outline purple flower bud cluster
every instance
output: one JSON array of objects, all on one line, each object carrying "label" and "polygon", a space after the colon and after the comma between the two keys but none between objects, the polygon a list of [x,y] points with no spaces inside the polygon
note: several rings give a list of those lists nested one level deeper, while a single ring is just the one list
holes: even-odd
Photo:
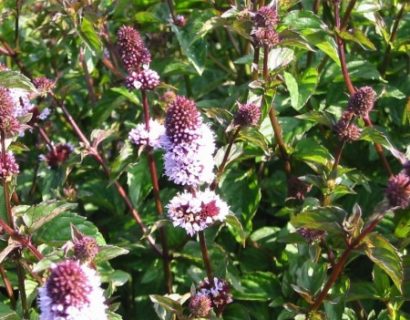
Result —
[{"label": "purple flower bud cluster", "polygon": [[361,134],[361,130],[358,126],[354,124],[354,114],[348,111],[344,112],[340,120],[335,124],[333,128],[337,135],[340,141],[350,142],[355,141],[359,139]]},{"label": "purple flower bud cluster", "polygon": [[134,71],[138,72],[143,69],[143,65],[149,65],[151,61],[151,55],[149,51],[146,47],[143,41],[139,32],[132,27],[128,26],[122,26],[119,30],[117,35],[118,39],[118,45],[119,53],[126,70],[130,73]]},{"label": "purple flower bud cluster", "polygon": [[[210,302],[212,307],[217,314],[221,314],[224,308],[233,301],[229,285],[225,280],[215,277],[210,282],[208,278],[206,278],[199,283],[197,293],[191,298],[190,305],[191,312],[194,314],[200,313],[205,314],[210,312],[209,303]],[[200,298],[205,297],[207,298]]]},{"label": "purple flower bud cluster", "polygon": [[348,110],[357,116],[367,117],[369,113],[373,108],[376,100],[376,94],[374,90],[369,86],[359,88],[355,93],[353,93],[350,97],[348,104]]},{"label": "purple flower bud cluster", "polygon": [[2,87],[0,87],[0,128],[7,137],[11,137],[17,134],[21,131],[22,127],[17,117],[20,112],[20,103],[19,99],[16,103],[15,97],[11,94],[10,90]]},{"label": "purple flower bud cluster", "polygon": [[7,179],[19,173],[19,167],[15,159],[14,155],[10,152],[5,152],[7,153],[0,152],[0,179]]},{"label": "purple flower bud cluster", "polygon": [[269,6],[264,6],[259,9],[253,16],[253,27],[251,32],[251,36],[256,47],[266,47],[271,48],[279,43],[279,36],[276,30],[276,27],[279,21],[279,18],[277,13],[276,8]]},{"label": "purple flower bud cluster", "polygon": [[39,92],[41,96],[45,96],[55,88],[55,81],[49,79],[45,77],[38,77],[33,80],[33,83]]},{"label": "purple flower bud cluster", "polygon": [[132,27],[128,26],[122,26],[118,32],[118,46],[121,59],[128,73],[128,75],[125,80],[125,84],[128,89],[154,90],[159,85],[160,81],[159,75],[153,70],[149,69],[149,65],[151,61],[151,54],[145,45],[139,32]]},{"label": "purple flower bud cluster", "polygon": [[336,133],[340,141],[349,142],[355,141],[359,139],[361,134],[361,130],[355,123],[356,118],[359,117],[367,118],[370,112],[373,108],[374,104],[376,100],[376,94],[374,90],[369,86],[365,86],[360,88],[354,93],[350,97],[348,103],[347,109],[342,115],[340,119],[333,127],[333,129]]},{"label": "purple flower bud cluster", "polygon": [[388,200],[391,207],[399,207],[404,209],[410,206],[410,177],[404,169],[400,174],[394,176],[389,179],[386,191],[386,196]]},{"label": "purple flower bud cluster", "polygon": [[324,238],[326,234],[325,231],[321,230],[317,230],[308,228],[300,228],[296,231],[309,243],[312,243],[316,241],[318,241]]},{"label": "purple flower bud cluster", "polygon": [[248,103],[244,104],[238,103],[238,109],[236,113],[234,115],[234,125],[245,127],[250,126],[256,126],[261,116],[261,112],[259,106],[254,103]]},{"label": "purple flower bud cluster", "polygon": [[105,301],[103,291],[100,287],[100,279],[94,270],[84,265],[81,265],[78,261],[66,260],[52,267],[51,273],[44,286],[39,289],[39,303],[41,311],[40,320],[89,320],[96,319],[107,320]]},{"label": "purple flower bud cluster", "polygon": [[97,243],[95,239],[91,237],[87,236],[81,236],[81,237],[73,240],[74,246],[74,258],[82,263],[87,264],[93,261],[96,256],[99,252],[99,248]]},{"label": "purple flower bud cluster", "polygon": [[68,159],[70,155],[74,150],[73,146],[70,144],[66,143],[62,143],[54,146],[47,154],[43,155],[40,156],[40,159],[46,162],[49,167],[55,169],[59,167],[65,163]]}]

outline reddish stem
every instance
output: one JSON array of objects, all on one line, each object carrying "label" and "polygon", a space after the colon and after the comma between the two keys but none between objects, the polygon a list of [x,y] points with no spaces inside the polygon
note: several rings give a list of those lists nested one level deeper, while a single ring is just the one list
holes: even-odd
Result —
[{"label": "reddish stem", "polygon": [[[152,148],[148,146],[147,151],[148,163],[150,172],[153,189],[155,204],[158,215],[162,216],[164,212],[163,211],[163,207],[160,195],[160,188],[159,186],[157,169],[154,157]],[[167,239],[165,228],[161,227],[159,230],[160,234],[160,239],[162,247],[163,257],[163,263],[166,286],[168,293],[172,293],[172,275],[170,265],[171,260],[170,258]],[[150,111],[149,107],[148,98],[145,90],[141,90],[144,114],[145,129],[149,132],[150,128],[149,122],[150,120]]]},{"label": "reddish stem", "polygon": [[16,307],[16,301],[12,285],[9,279],[3,266],[1,264],[0,266],[0,273],[4,283],[8,297],[10,298],[10,302],[13,309],[17,308]]},{"label": "reddish stem", "polygon": [[[67,120],[80,140],[84,145],[89,154],[93,156],[100,165],[108,178],[109,178],[111,174],[109,169],[103,157],[91,144],[77,124],[75,120],[61,101],[54,95],[52,95],[54,101],[60,108],[63,112]],[[143,222],[138,211],[134,207],[125,190],[119,182],[115,180],[114,184],[119,194],[124,201],[134,219],[140,227],[144,234],[148,234],[148,229]],[[158,255],[162,256],[162,252],[160,248],[156,245],[155,241],[149,234],[146,238],[148,243],[152,248]]]},{"label": "reddish stem", "polygon": [[203,231],[199,231],[198,233],[200,242],[200,246],[203,259],[208,279],[210,282],[210,284],[213,278],[213,274],[210,260],[207,246],[205,236]]},{"label": "reddish stem", "polygon": [[358,237],[353,240],[344,251],[334,267],[332,272],[329,278],[321,292],[309,309],[309,312],[316,311],[320,306],[324,300],[327,296],[329,291],[336,281],[343,270],[351,252],[358,247],[366,236],[375,229],[375,228],[384,216],[384,214],[381,214],[368,224],[361,232]]},{"label": "reddish stem", "polygon": [[[338,51],[339,58],[341,66],[343,77],[346,84],[348,90],[350,94],[352,94],[356,92],[356,90],[353,85],[349,74],[346,62],[345,52],[343,39],[336,32],[336,40]],[[341,31],[340,10],[340,0],[336,1],[335,0],[334,10],[335,20],[337,31]]]}]

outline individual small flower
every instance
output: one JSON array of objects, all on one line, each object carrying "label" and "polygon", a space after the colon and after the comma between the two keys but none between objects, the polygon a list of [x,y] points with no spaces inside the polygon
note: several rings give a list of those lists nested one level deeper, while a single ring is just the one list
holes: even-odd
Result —
[{"label": "individual small flower", "polygon": [[376,100],[376,93],[370,86],[366,86],[360,88],[354,93],[350,96],[348,104],[348,110],[352,112],[358,116],[367,116],[369,112],[373,109],[374,104]]},{"label": "individual small flower", "polygon": [[278,21],[279,23],[279,18],[276,9],[270,6],[263,6],[256,12],[253,19],[256,27],[268,28],[272,28],[277,25]]},{"label": "individual small flower", "polygon": [[118,37],[118,45],[120,56],[124,65],[128,72],[136,71],[137,72],[141,70],[144,65],[148,65],[151,61],[151,57],[150,53],[146,47],[138,31],[131,27],[127,26],[122,26],[119,30],[117,35]]},{"label": "individual small flower", "polygon": [[146,129],[145,124],[138,124],[136,128],[132,129],[129,134],[129,140],[138,146],[138,147],[147,145],[153,148],[153,149],[157,149],[161,148],[161,138],[165,133],[165,129],[164,125],[160,124],[158,121],[150,119],[149,124],[149,130]]},{"label": "individual small flower", "polygon": [[312,242],[318,241],[324,238],[326,234],[325,231],[312,229],[306,228],[300,228],[296,231],[309,243],[313,243]]},{"label": "individual small flower", "polygon": [[100,279],[94,270],[84,265],[80,265],[78,261],[67,260],[52,267],[51,273],[44,286],[39,289],[39,302],[41,313],[40,320],[107,320],[105,300],[103,295],[103,291],[100,287]]},{"label": "individual small flower", "polygon": [[177,25],[179,27],[184,27],[186,24],[186,18],[182,15],[177,15],[175,18],[175,25]]},{"label": "individual small flower", "polygon": [[202,122],[199,112],[194,101],[181,96],[177,96],[175,100],[168,105],[165,124],[166,132],[167,136],[173,144],[178,144],[183,142],[185,143],[189,143],[198,138],[196,131],[201,126]]},{"label": "individual small flower", "polygon": [[399,207],[404,209],[410,206],[410,177],[404,173],[399,173],[399,174],[389,179],[388,184],[386,191],[386,195],[388,200],[391,207]]},{"label": "individual small flower", "polygon": [[306,194],[310,191],[311,187],[312,186],[305,182],[294,176],[291,176],[288,181],[288,198],[291,199],[299,200],[300,201],[305,199]]},{"label": "individual small flower", "polygon": [[230,288],[228,283],[224,280],[214,277],[213,281],[209,281],[206,277],[199,285],[197,295],[204,295],[208,297],[211,301],[213,306],[218,314],[222,313],[225,306],[233,302],[232,296],[230,292]]},{"label": "individual small flower", "polygon": [[88,264],[89,263],[94,260],[99,251],[99,248],[97,243],[95,239],[91,237],[87,236],[82,236],[77,239],[73,239],[74,249],[74,258],[82,263]]},{"label": "individual small flower", "polygon": [[239,106],[237,111],[234,116],[234,124],[237,125],[246,127],[247,126],[255,126],[257,125],[261,115],[261,112],[259,106],[253,103],[249,103],[243,104],[239,103]]},{"label": "individual small flower", "polygon": [[171,200],[167,207],[168,209],[168,215],[174,226],[179,226],[185,229],[188,234],[192,236],[198,232],[203,230],[218,221],[224,221],[229,212],[229,207],[215,192],[208,190],[203,191],[199,191],[194,195],[186,191],[178,194]]},{"label": "individual small flower", "polygon": [[50,115],[51,114],[51,110],[48,108],[44,108],[40,113],[38,116],[38,120],[39,119],[43,121],[47,119]]},{"label": "individual small flower", "polygon": [[212,309],[212,302],[210,298],[206,295],[202,294],[197,294],[190,298],[190,300],[189,307],[193,316],[197,318],[207,318]]},{"label": "individual small flower", "polygon": [[38,77],[33,80],[33,81],[34,86],[36,87],[40,94],[40,95],[45,96],[54,89],[55,85],[55,82],[45,77]]},{"label": "individual small flower", "polygon": [[276,46],[279,42],[279,35],[274,29],[266,28],[254,28],[251,33],[252,38],[255,45],[255,46],[260,47],[265,47],[265,46],[269,48]]},{"label": "individual small flower", "polygon": [[160,83],[160,78],[158,74],[158,73],[153,70],[149,69],[144,69],[137,73],[133,72],[128,76],[127,76],[125,81],[127,89],[133,89],[152,90],[156,88]]},{"label": "individual small flower", "polygon": [[49,167],[54,169],[59,167],[60,166],[67,160],[74,149],[73,148],[70,144],[65,143],[63,144],[58,144],[51,149],[46,155],[42,155],[41,158],[42,160],[46,161]]},{"label": "individual small flower", "polygon": [[0,179],[6,179],[18,174],[19,172],[19,166],[16,161],[14,155],[10,152],[6,152],[4,156],[4,152],[0,152]]}]

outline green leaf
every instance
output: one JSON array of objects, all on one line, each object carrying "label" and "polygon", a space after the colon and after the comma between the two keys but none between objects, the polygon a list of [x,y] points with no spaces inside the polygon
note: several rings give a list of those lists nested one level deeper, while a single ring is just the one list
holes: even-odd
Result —
[{"label": "green leaf", "polygon": [[268,70],[271,72],[277,70],[286,66],[290,63],[295,59],[295,55],[293,50],[288,48],[275,48],[269,51],[268,60]]},{"label": "green leaf", "polygon": [[294,109],[299,110],[298,106],[299,106],[298,102],[299,98],[299,93],[298,84],[296,80],[293,76],[293,75],[287,72],[284,72],[284,77],[286,86],[289,92],[291,100],[291,104]]},{"label": "green leaf", "polygon": [[28,232],[31,233],[35,231],[45,224],[64,212],[75,208],[78,205],[73,203],[68,203],[61,201],[46,201],[37,205],[30,207],[24,214],[22,218],[24,222],[28,229]]},{"label": "green leaf", "polygon": [[224,198],[230,206],[231,210],[235,213],[236,216],[241,217],[246,231],[252,231],[252,221],[261,200],[261,192],[260,187],[253,170],[244,173],[236,169],[230,169],[221,181],[221,192]]},{"label": "green leaf", "polygon": [[20,318],[15,311],[11,310],[10,307],[2,303],[0,303],[0,320],[19,320]]},{"label": "green leaf", "polygon": [[152,190],[152,186],[150,173],[148,169],[148,161],[146,157],[141,157],[138,163],[132,167],[128,168],[127,178],[127,182],[129,187],[129,193],[132,201],[134,205],[138,207],[150,192]]},{"label": "green leaf", "polygon": [[88,18],[83,17],[80,28],[79,33],[80,36],[86,45],[88,49],[92,51],[94,55],[100,54],[102,50],[102,43],[96,31],[92,22],[87,19]]},{"label": "green leaf", "polygon": [[314,93],[318,80],[318,74],[317,70],[313,68],[309,68],[303,73],[299,79],[295,79],[291,73],[284,72],[285,83],[287,87],[290,94],[291,102],[292,107],[296,110],[302,109],[310,97]]},{"label": "green leaf", "polygon": [[71,212],[64,212],[50,221],[46,223],[37,230],[33,235],[34,240],[36,243],[59,244],[63,243],[67,241],[71,240],[71,225],[73,225],[79,229],[81,233],[95,238],[98,243],[105,243],[105,242],[102,236],[99,232],[95,225],[88,221],[83,217]]},{"label": "green leaf", "polygon": [[358,29],[354,29],[352,33],[345,31],[338,32],[339,36],[345,40],[348,40],[356,42],[364,48],[366,48],[375,51],[376,49],[375,45],[370,41],[362,31]]},{"label": "green leaf", "polygon": [[236,241],[240,243],[244,246],[245,246],[246,236],[246,234],[241,223],[238,218],[234,215],[230,214],[226,217],[225,222],[233,236],[235,237]]},{"label": "green leaf", "polygon": [[198,37],[197,34],[199,31],[210,17],[211,13],[204,11],[199,13],[194,13],[190,20],[185,28],[181,29],[176,26],[177,25],[172,24],[171,28],[174,33],[175,34],[180,46],[183,53],[194,67],[200,76],[204,72],[207,53],[207,42],[203,39]]},{"label": "green leaf", "polygon": [[111,88],[111,91],[115,92],[125,97],[131,102],[137,105],[140,104],[140,100],[139,99],[135,93],[128,90],[127,88],[123,87],[113,87],[115,88]]},{"label": "green leaf", "polygon": [[302,161],[316,163],[325,166],[332,160],[332,156],[328,150],[325,147],[314,140],[309,138],[302,140],[298,142],[292,155],[296,159]]},{"label": "green leaf", "polygon": [[258,301],[267,301],[274,298],[278,295],[280,295],[280,284],[278,280],[274,274],[267,272],[254,272],[244,274],[240,279],[240,286],[233,289],[234,298],[239,300]]},{"label": "green leaf", "polygon": [[318,16],[311,12],[307,11],[293,10],[286,15],[283,22],[290,30],[294,30],[302,36],[311,44],[317,47],[332,59],[337,65],[341,65],[340,64],[337,52],[337,48],[336,44],[334,40],[330,35],[330,33],[326,25]]},{"label": "green leaf", "polygon": [[27,90],[25,91],[35,92],[37,91],[33,84],[31,82],[29,78],[19,72],[13,71],[0,71],[0,86],[8,88],[17,88]]},{"label": "green leaf", "polygon": [[371,233],[364,239],[365,251],[367,255],[374,263],[388,274],[399,291],[401,292],[403,276],[403,268],[401,259],[396,249],[389,241],[379,234]]},{"label": "green leaf", "polygon": [[291,224],[297,228],[301,228],[301,227],[313,229],[323,230],[333,234],[344,234],[343,226],[343,222],[347,215],[347,214],[343,209],[336,207],[324,207],[320,208],[308,210],[301,213],[291,219]]},{"label": "green leaf", "polygon": [[96,257],[97,262],[98,261],[107,261],[115,258],[121,255],[125,255],[129,253],[129,250],[117,246],[111,245],[105,245],[99,247],[99,251]]}]

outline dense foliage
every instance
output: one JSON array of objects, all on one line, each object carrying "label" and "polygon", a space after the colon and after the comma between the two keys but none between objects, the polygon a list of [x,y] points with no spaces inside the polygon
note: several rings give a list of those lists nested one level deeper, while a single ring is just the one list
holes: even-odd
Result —
[{"label": "dense foliage", "polygon": [[410,6],[406,0],[244,0],[232,1],[166,0],[1,0],[0,5],[0,223],[1,231],[0,276],[0,319],[196,319],[257,320],[280,319],[410,319],[410,56]]}]

